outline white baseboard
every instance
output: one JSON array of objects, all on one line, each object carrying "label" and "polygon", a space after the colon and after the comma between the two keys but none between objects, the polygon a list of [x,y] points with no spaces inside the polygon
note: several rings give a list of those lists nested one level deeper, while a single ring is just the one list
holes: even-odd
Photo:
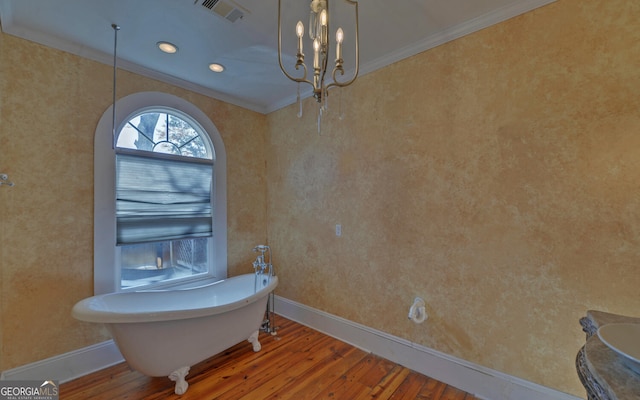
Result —
[{"label": "white baseboard", "polygon": [[112,339],[104,342],[22,366],[9,370],[3,371],[0,375],[0,380],[56,380],[62,383],[66,382],[119,363],[125,361]]},{"label": "white baseboard", "polygon": [[537,384],[451,356],[392,335],[367,327],[275,295],[275,313],[307,326],[420,373],[448,384],[472,394],[482,399],[493,400],[581,400],[577,397]]},{"label": "white baseboard", "polygon": [[[493,400],[580,400],[580,398],[451,356],[406,340],[324,312],[275,295],[275,309],[276,313],[345,342],[470,393],[482,399]],[[122,362],[123,358],[113,340],[101,343],[2,372],[0,380],[56,380],[63,383]]]}]

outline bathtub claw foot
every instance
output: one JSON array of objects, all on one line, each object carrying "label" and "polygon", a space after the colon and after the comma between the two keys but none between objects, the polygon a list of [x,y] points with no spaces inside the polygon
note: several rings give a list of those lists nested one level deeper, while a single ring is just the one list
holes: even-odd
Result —
[{"label": "bathtub claw foot", "polygon": [[253,346],[253,351],[255,352],[259,352],[261,349],[261,345],[258,339],[259,333],[259,332],[257,329],[248,339],[248,340]]},{"label": "bathtub claw foot", "polygon": [[173,372],[169,375],[169,379],[176,382],[175,387],[175,394],[180,395],[184,394],[187,390],[189,386],[185,379],[186,375],[189,373],[190,367],[186,366],[178,369]]}]

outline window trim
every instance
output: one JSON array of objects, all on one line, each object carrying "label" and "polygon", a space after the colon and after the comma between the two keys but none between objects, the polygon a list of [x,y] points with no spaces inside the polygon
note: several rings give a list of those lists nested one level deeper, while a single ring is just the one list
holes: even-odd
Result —
[{"label": "window trim", "polygon": [[[116,152],[113,145],[113,104],[103,114],[95,131],[94,154],[94,295],[120,291],[120,253],[116,246],[115,175],[115,160]],[[213,146],[215,191],[213,195],[213,219],[214,217],[212,271],[204,276],[195,277],[190,281],[220,280],[227,277],[227,201],[226,172],[226,152],[221,135],[211,120],[199,108],[187,101],[176,96],[159,92],[141,92],[126,96],[116,102],[116,133],[135,114],[148,109],[159,109],[176,110],[185,114],[202,127],[209,137]],[[175,283],[181,285],[190,280],[186,279]]]}]

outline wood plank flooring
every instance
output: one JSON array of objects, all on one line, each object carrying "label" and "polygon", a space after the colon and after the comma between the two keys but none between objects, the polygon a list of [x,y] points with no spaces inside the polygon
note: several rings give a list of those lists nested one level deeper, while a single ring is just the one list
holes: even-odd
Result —
[{"label": "wood plank flooring", "polygon": [[326,335],[277,315],[277,336],[260,333],[261,351],[254,353],[249,342],[243,342],[192,367],[187,379],[190,387],[183,396],[174,395],[174,383],[165,377],[154,378],[145,376],[131,369],[125,362],[61,385],[60,398],[66,400],[103,400],[124,399],[141,400],[164,399],[202,400],[215,399],[281,399],[304,400],[326,399],[343,400],[384,399],[479,400],[474,396],[381,358],[365,352]]}]

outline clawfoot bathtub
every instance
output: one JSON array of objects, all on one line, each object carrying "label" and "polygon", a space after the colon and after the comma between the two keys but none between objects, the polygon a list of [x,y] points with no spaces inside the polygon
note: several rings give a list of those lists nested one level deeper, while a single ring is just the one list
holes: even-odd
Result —
[{"label": "clawfoot bathtub", "polygon": [[277,276],[245,274],[200,287],[178,290],[125,292],[100,295],[79,301],[73,308],[72,315],[79,320],[105,324],[122,354],[131,367],[147,376],[167,376],[176,383],[175,394],[184,394],[188,387],[185,378],[191,366],[208,358],[244,340],[248,340],[253,346],[253,351],[259,351],[258,331],[263,321],[269,293],[274,290],[278,282]]}]

